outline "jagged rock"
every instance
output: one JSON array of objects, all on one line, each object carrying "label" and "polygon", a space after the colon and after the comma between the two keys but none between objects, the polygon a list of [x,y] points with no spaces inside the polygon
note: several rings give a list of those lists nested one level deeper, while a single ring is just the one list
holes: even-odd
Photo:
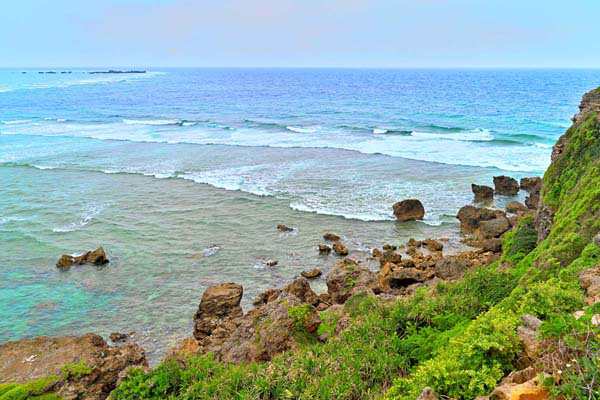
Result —
[{"label": "jagged rock", "polygon": [[331,246],[324,244],[319,244],[318,246],[318,250],[320,254],[327,254],[331,253],[332,249]]},{"label": "jagged rock", "polygon": [[502,250],[502,243],[503,243],[502,239],[496,238],[492,238],[490,239],[486,239],[480,242],[478,246],[475,246],[481,248],[485,251],[489,251],[495,253],[500,253]]},{"label": "jagged rock", "polygon": [[384,244],[382,248],[384,252],[385,251],[395,251],[397,250],[397,246],[388,244]]},{"label": "jagged rock", "polygon": [[308,304],[315,305],[319,303],[319,299],[317,295],[311,288],[309,283],[307,279],[303,277],[299,277],[286,286],[284,287],[283,291],[295,296],[303,302]]},{"label": "jagged rock", "polygon": [[424,217],[425,211],[422,203],[417,199],[408,199],[395,203],[393,206],[393,211],[394,215],[398,221],[402,222],[416,220],[422,220]]},{"label": "jagged rock", "polygon": [[242,286],[234,283],[225,283],[212,286],[204,291],[199,307],[194,317],[194,336],[197,340],[201,340],[213,334],[213,331],[218,327],[226,326],[226,322],[232,321],[242,316],[243,312],[240,303],[243,294],[243,290]]},{"label": "jagged rock", "polygon": [[475,202],[488,202],[492,200],[493,200],[494,192],[493,188],[492,188],[488,186],[472,184],[471,187],[475,197]]},{"label": "jagged rock", "polygon": [[600,89],[595,89],[590,91],[584,95],[581,102],[579,106],[579,112],[575,117],[574,115],[573,121],[577,124],[581,123],[584,119],[586,115],[592,112],[596,112],[600,115]]},{"label": "jagged rock", "polygon": [[109,335],[110,340],[114,343],[120,343],[126,341],[128,338],[129,340],[129,335],[125,333],[114,332]]},{"label": "jagged rock", "polygon": [[534,192],[529,194],[526,198],[525,200],[525,204],[528,208],[532,210],[536,210],[539,206],[540,198],[540,192],[538,191],[539,192]]},{"label": "jagged rock", "polygon": [[534,192],[538,192],[541,190],[542,182],[542,178],[538,177],[525,177],[520,180],[520,189],[526,191],[530,193]]},{"label": "jagged rock", "polygon": [[425,387],[419,396],[416,400],[438,400],[438,397],[434,390],[429,387]]},{"label": "jagged rock", "polygon": [[520,384],[514,383],[504,383],[497,387],[492,393],[490,397],[491,400],[546,400],[550,399],[548,391],[544,387],[541,382],[538,381],[538,377]]},{"label": "jagged rock", "polygon": [[195,338],[191,337],[182,340],[174,347],[169,350],[165,356],[165,360],[172,359],[180,360],[184,360],[191,356],[196,355],[201,353],[201,348],[198,342]]},{"label": "jagged rock", "polygon": [[432,239],[425,239],[427,240],[421,241],[421,246],[423,246],[432,252],[439,252],[443,250],[443,244],[436,240]]},{"label": "jagged rock", "polygon": [[336,242],[340,240],[341,240],[340,236],[334,233],[328,232],[323,235],[323,239],[327,241]]},{"label": "jagged rock", "polygon": [[279,230],[281,232],[291,232],[295,229],[290,227],[289,227],[283,224],[278,224],[277,226],[277,230]]},{"label": "jagged rock", "polygon": [[435,268],[435,275],[440,278],[445,280],[461,278],[464,273],[470,266],[469,261],[459,256],[448,256],[441,259],[436,263]]},{"label": "jagged rock", "polygon": [[80,265],[87,264],[102,265],[107,264],[109,260],[103,248],[100,247],[94,250],[86,252],[78,256],[69,255],[65,254],[61,256],[56,265],[57,268],[65,270],[69,268],[74,265]]},{"label": "jagged rock", "polygon": [[333,243],[333,250],[337,255],[342,256],[347,256],[349,253],[348,249],[345,245],[338,241]]},{"label": "jagged rock", "polygon": [[[35,379],[56,375],[60,380],[51,388],[65,400],[71,400],[83,398],[93,400],[104,400],[115,387],[121,373],[133,366],[144,368],[148,366],[144,351],[138,345],[130,343],[117,347],[110,347],[100,336],[93,334],[87,334],[82,336],[50,337],[40,337],[4,343],[0,347],[0,383],[6,383],[11,382],[22,383]],[[75,376],[62,374],[62,370],[65,365],[75,363],[84,365],[90,372]]]},{"label": "jagged rock", "polygon": [[481,222],[496,219],[494,218],[505,217],[505,213],[500,210],[494,210],[486,208],[481,208],[469,205],[468,205],[461,208],[458,213],[457,216],[460,222],[461,230],[464,233],[474,233],[479,229]]},{"label": "jagged rock", "polygon": [[383,252],[379,249],[377,248],[373,248],[371,254],[373,258],[379,258],[383,256]]},{"label": "jagged rock", "polygon": [[522,343],[525,354],[529,359],[534,359],[538,356],[540,349],[541,344],[537,337],[537,331],[542,322],[542,321],[534,316],[530,315],[524,315],[522,318],[524,324],[517,329],[517,333]]},{"label": "jagged rock", "polygon": [[538,235],[538,242],[543,240],[549,235],[551,227],[552,227],[554,214],[553,211],[540,200],[538,206],[534,224],[536,228]]},{"label": "jagged rock", "polygon": [[408,288],[407,287],[416,283],[421,283],[429,279],[433,278],[434,274],[433,270],[427,271],[414,268],[409,268],[401,267],[391,263],[386,263],[381,269],[378,274],[379,287],[385,292],[386,291]]},{"label": "jagged rock", "polygon": [[586,303],[591,305],[600,302],[600,266],[598,266],[593,268],[582,271],[579,276],[580,286],[585,290],[586,294]]},{"label": "jagged rock", "polygon": [[519,190],[519,184],[516,179],[506,176],[497,176],[493,178],[496,194],[511,196],[518,194]]},{"label": "jagged rock", "polygon": [[494,219],[480,222],[478,236],[484,239],[496,238],[499,237],[504,233],[509,230],[511,226],[509,220],[505,216],[501,216]]},{"label": "jagged rock", "polygon": [[280,290],[281,289],[275,289],[271,288],[257,295],[253,302],[253,305],[258,306],[262,305],[274,300],[279,296]]},{"label": "jagged rock", "polygon": [[383,254],[379,258],[380,266],[382,266],[387,263],[392,263],[397,264],[401,263],[402,259],[402,255],[392,250],[388,250],[383,252]]},{"label": "jagged rock", "polygon": [[594,238],[593,237],[593,242],[598,246],[600,246],[600,233],[596,234]]},{"label": "jagged rock", "polygon": [[517,201],[510,201],[506,206],[506,211],[514,214],[522,212],[527,212],[529,208],[525,205]]},{"label": "jagged rock", "polygon": [[310,279],[314,279],[322,275],[322,271],[318,268],[314,268],[314,269],[307,271],[302,271],[301,274],[304,278]]},{"label": "jagged rock", "polygon": [[364,291],[372,292],[373,288],[377,287],[377,279],[375,274],[352,260],[348,259],[344,259],[336,263],[328,274],[326,282],[328,289],[328,293],[334,303],[342,304],[352,295],[359,292]]}]

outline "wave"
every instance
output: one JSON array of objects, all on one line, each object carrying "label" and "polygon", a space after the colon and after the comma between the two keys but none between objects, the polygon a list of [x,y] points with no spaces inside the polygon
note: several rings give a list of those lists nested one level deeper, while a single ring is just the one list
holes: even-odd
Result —
[{"label": "wave", "polygon": [[122,122],[128,125],[147,125],[151,126],[172,125],[177,125],[182,126],[185,121],[181,120],[165,119],[147,120],[127,119],[123,119]]},{"label": "wave", "polygon": [[32,122],[32,120],[26,119],[22,119],[18,120],[4,120],[0,121],[2,124],[7,125],[17,125],[26,124]]},{"label": "wave", "polygon": [[485,129],[476,129],[469,131],[451,131],[454,133],[437,133],[414,131],[411,134],[411,136],[421,139],[437,139],[459,141],[493,141],[494,137],[489,130]]},{"label": "wave", "polygon": [[98,215],[104,210],[104,205],[89,205],[83,212],[80,219],[78,221],[65,225],[61,227],[53,228],[52,231],[56,233],[66,233],[71,232],[82,229],[86,226]]},{"label": "wave", "polygon": [[286,126],[286,129],[293,132],[300,133],[316,133],[317,131],[317,127],[302,127],[290,126]]}]

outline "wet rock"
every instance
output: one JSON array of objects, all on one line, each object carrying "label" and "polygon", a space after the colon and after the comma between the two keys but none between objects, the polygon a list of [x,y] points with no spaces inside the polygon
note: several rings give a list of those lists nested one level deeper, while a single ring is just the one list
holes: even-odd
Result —
[{"label": "wet rock", "polygon": [[506,176],[497,176],[493,178],[495,189],[495,193],[497,194],[511,196],[518,194],[519,190],[519,184],[516,179]]},{"label": "wet rock", "polygon": [[600,266],[598,266],[593,268],[582,271],[579,276],[580,286],[585,290],[586,296],[586,303],[590,305],[595,304],[600,302]]},{"label": "wet rock", "polygon": [[348,259],[344,259],[336,263],[332,268],[327,277],[326,281],[329,294],[333,303],[343,304],[350,296],[356,293],[365,291],[372,292],[373,288],[377,286],[376,274],[361,266],[355,261]]},{"label": "wet rock", "polygon": [[328,232],[323,235],[323,239],[327,241],[335,242],[341,240],[341,237],[338,235],[334,233]]},{"label": "wet rock", "polygon": [[294,229],[283,224],[278,224],[277,226],[277,230],[281,232],[292,232]]},{"label": "wet rock", "polygon": [[109,260],[103,248],[100,247],[92,251],[89,251],[85,253],[78,256],[63,254],[57,262],[56,267],[60,269],[66,270],[75,265],[91,264],[98,265],[103,265],[108,264]]},{"label": "wet rock", "polygon": [[474,200],[476,202],[488,202],[492,200],[493,200],[494,192],[493,188],[492,188],[488,186],[472,184],[471,187],[475,197]]},{"label": "wet rock", "polygon": [[397,220],[401,222],[417,220],[423,220],[425,212],[422,202],[417,199],[408,199],[395,203],[393,206],[393,213]]},{"label": "wet rock", "polygon": [[304,278],[310,279],[314,279],[322,275],[322,271],[318,268],[314,268],[314,269],[306,271],[302,271],[301,274]]},{"label": "wet rock", "polygon": [[541,190],[542,184],[542,179],[539,177],[525,177],[520,180],[520,189],[529,192],[529,193],[538,192]]},{"label": "wet rock", "polygon": [[517,213],[527,212],[529,208],[525,205],[517,201],[510,201],[506,206],[506,211],[510,213],[516,214]]},{"label": "wet rock", "polygon": [[[88,334],[81,336],[51,337],[40,337],[4,343],[0,347],[0,383],[24,383],[31,380],[54,375],[60,377],[52,389],[64,399],[79,399],[104,400],[116,386],[121,374],[128,369],[135,366],[145,368],[148,364],[143,350],[138,345],[130,343],[117,347],[110,347],[100,336],[93,334]],[[83,364],[89,372],[76,375],[67,375],[62,372],[64,366],[72,363]]]},{"label": "wet rock", "polygon": [[216,328],[224,326],[228,323],[242,316],[243,312],[240,303],[243,294],[243,290],[242,286],[234,283],[225,283],[212,286],[204,291],[199,307],[194,317],[194,336],[197,340],[201,340],[211,335]]},{"label": "wet rock", "polygon": [[338,241],[333,243],[333,250],[337,255],[342,256],[346,256],[349,254],[349,250],[348,249],[345,245]]},{"label": "wet rock", "polygon": [[320,244],[319,243],[318,248],[319,253],[324,255],[327,254],[331,253],[332,249],[331,246],[324,244]]}]

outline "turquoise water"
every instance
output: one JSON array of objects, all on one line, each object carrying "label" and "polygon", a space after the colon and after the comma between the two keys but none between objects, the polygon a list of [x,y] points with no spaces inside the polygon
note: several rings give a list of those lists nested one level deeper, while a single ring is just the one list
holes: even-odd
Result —
[{"label": "turquoise water", "polygon": [[[0,342],[29,336],[89,332],[135,331],[155,361],[168,345],[191,333],[191,319],[204,288],[216,282],[235,281],[244,284],[246,307],[257,292],[283,283],[303,270],[317,266],[327,270],[335,258],[318,256],[315,248],[325,230],[340,233],[352,249],[366,251],[385,242],[397,243],[412,237],[449,237],[449,248],[459,249],[455,212],[471,200],[470,183],[490,183],[493,175],[504,173],[518,177],[541,174],[548,163],[552,144],[568,125],[582,93],[600,83],[600,71],[468,70],[166,70],[137,75],[91,75],[81,69],[65,75],[0,69]],[[80,252],[102,244],[112,260],[107,267],[81,266],[62,273],[53,266],[60,254]],[[422,199],[428,212],[424,222],[400,224],[393,222],[391,203],[410,196]],[[274,227],[281,222],[298,229],[290,234],[279,233]],[[264,267],[264,260],[279,259],[277,268]],[[313,284],[317,290],[325,288],[322,278]]]}]

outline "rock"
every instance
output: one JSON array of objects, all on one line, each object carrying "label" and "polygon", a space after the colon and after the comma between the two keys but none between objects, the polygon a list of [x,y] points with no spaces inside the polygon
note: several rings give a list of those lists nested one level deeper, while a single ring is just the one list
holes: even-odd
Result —
[{"label": "rock", "polygon": [[382,248],[384,252],[385,251],[395,251],[397,250],[397,246],[388,244],[384,244]]},{"label": "rock", "polygon": [[429,387],[425,387],[419,396],[416,400],[438,400],[438,397],[434,390]]},{"label": "rock", "polygon": [[529,208],[525,205],[517,201],[510,201],[506,206],[506,211],[510,213],[516,214],[517,213],[527,212]]},{"label": "rock", "polygon": [[129,335],[124,333],[114,332],[109,335],[110,340],[114,343],[120,343],[126,341],[128,338],[129,340]]},{"label": "rock", "polygon": [[397,266],[391,263],[386,263],[379,272],[378,277],[379,286],[384,292],[397,290],[406,288],[416,283],[421,283],[434,277],[434,272],[412,268],[408,268]]},{"label": "rock", "polygon": [[383,252],[379,249],[378,248],[374,248],[371,253],[373,258],[379,258],[383,256]]},{"label": "rock", "polygon": [[520,181],[520,189],[526,191],[530,193],[538,192],[541,190],[542,184],[542,179],[539,177],[525,177],[527,178],[522,178]]},{"label": "rock", "polygon": [[328,232],[323,235],[323,239],[327,241],[335,242],[341,240],[340,236],[334,233]]},{"label": "rock", "polygon": [[231,321],[242,316],[243,312],[240,303],[243,294],[243,290],[242,286],[234,283],[225,283],[212,286],[204,291],[199,307],[194,317],[194,336],[197,340],[201,340],[208,336],[210,336],[217,327],[222,326]]},{"label": "rock", "polygon": [[496,194],[511,196],[518,194],[519,190],[519,184],[516,179],[506,176],[497,176],[493,178]]},{"label": "rock", "polygon": [[331,253],[332,249],[331,246],[324,244],[319,244],[318,246],[318,250],[320,254],[327,254]]},{"label": "rock", "polygon": [[[77,399],[82,398],[94,400],[104,400],[115,387],[122,373],[132,366],[145,368],[148,366],[144,351],[138,345],[130,343],[117,347],[110,347],[100,336],[93,334],[87,334],[82,336],[50,337],[40,337],[4,343],[0,347],[0,383],[24,383],[31,380],[55,375],[59,377],[57,383],[51,389],[64,399]],[[75,375],[67,375],[61,371],[65,365],[76,364],[84,365],[89,372]]]},{"label": "rock", "polygon": [[502,239],[496,238],[489,238],[491,239],[486,239],[481,241],[477,247],[481,247],[483,249],[482,250],[491,252],[496,253],[500,253],[502,250],[502,246],[503,242]]},{"label": "rock", "polygon": [[536,359],[540,352],[541,344],[537,337],[537,331],[542,322],[541,320],[531,315],[524,315],[522,318],[524,325],[517,327],[517,334],[522,342],[525,355],[531,360]]},{"label": "rock", "polygon": [[423,205],[419,200],[415,199],[408,199],[395,203],[393,206],[393,213],[397,220],[401,222],[417,220],[423,220],[425,212]]},{"label": "rock", "polygon": [[176,346],[170,349],[165,357],[165,360],[173,359],[180,360],[186,360],[189,356],[197,355],[201,353],[201,348],[197,340],[194,337],[181,340]]},{"label": "rock", "polygon": [[527,196],[525,200],[525,204],[528,208],[532,210],[536,210],[539,206],[540,200],[540,192],[533,192]]},{"label": "rock", "polygon": [[68,255],[65,254],[61,256],[56,265],[57,268],[65,270],[69,269],[71,266],[76,265],[90,264],[99,265],[103,265],[108,264],[109,260],[103,248],[101,246],[95,250],[87,252],[78,256]]},{"label": "rock", "polygon": [[481,208],[469,205],[468,205],[461,208],[458,213],[457,216],[460,222],[461,230],[464,233],[473,233],[478,230],[482,221],[486,221],[505,216],[505,212],[498,210],[494,210],[486,208]]},{"label": "rock", "polygon": [[585,270],[580,273],[579,278],[580,283],[581,287],[585,290],[586,296],[586,304],[592,305],[600,302],[600,266],[596,266],[596,267]]},{"label": "rock", "polygon": [[273,289],[271,288],[257,295],[253,302],[254,307],[255,306],[259,306],[263,304],[265,304],[278,298],[279,295],[281,291],[280,289]]},{"label": "rock", "polygon": [[593,242],[598,246],[600,247],[600,233],[596,234],[594,238],[593,237]]},{"label": "rock", "polygon": [[594,314],[591,319],[591,324],[596,327],[600,326],[600,314]]},{"label": "rock", "polygon": [[331,300],[334,303],[342,304],[352,295],[359,292],[372,292],[373,288],[377,286],[377,280],[375,274],[352,260],[348,259],[343,259],[335,264],[332,268],[327,277],[326,282]]},{"label": "rock", "polygon": [[471,265],[468,260],[459,256],[448,256],[441,259],[436,263],[435,268],[435,275],[439,278],[446,280],[453,279],[457,279],[461,277],[464,273]]},{"label": "rock", "polygon": [[269,259],[265,261],[265,265],[268,267],[273,267],[277,265],[278,265],[278,261],[273,259]]},{"label": "rock", "polygon": [[436,240],[432,239],[427,239],[421,242],[421,246],[422,246],[426,247],[429,251],[434,252],[439,252],[443,250],[443,244]]},{"label": "rock", "polygon": [[314,268],[314,269],[307,271],[302,271],[301,274],[304,278],[310,279],[314,279],[322,275],[322,271],[318,268]]},{"label": "rock", "polygon": [[581,123],[585,118],[588,114],[594,112],[600,115],[600,90],[595,89],[590,91],[584,95],[581,102],[579,106],[579,112],[575,117],[574,115],[573,121],[577,124]]},{"label": "rock", "polygon": [[402,255],[392,250],[388,250],[390,251],[385,251],[379,259],[380,265],[381,266],[382,266],[387,263],[399,264],[402,260]]},{"label": "rock", "polygon": [[509,220],[503,216],[491,220],[483,221],[480,224],[478,234],[479,237],[484,239],[497,238],[510,229],[511,227]]},{"label": "rock", "polygon": [[283,224],[278,224],[277,226],[277,230],[279,230],[281,232],[292,232],[294,229]]},{"label": "rock", "polygon": [[333,243],[333,249],[336,254],[340,256],[347,256],[349,253],[348,249],[345,245],[338,241]]},{"label": "rock", "polygon": [[286,286],[284,287],[283,291],[292,295],[298,298],[301,302],[310,304],[315,305],[319,303],[319,298],[315,292],[311,288],[309,283],[307,279],[303,277],[299,277]]},{"label": "rock", "polygon": [[550,399],[548,391],[544,387],[541,382],[538,381],[538,377],[526,382],[518,384],[514,383],[505,383],[500,385],[493,391],[490,397],[493,400],[548,400]]},{"label": "rock", "polygon": [[491,187],[487,186],[472,184],[471,187],[475,197],[475,202],[488,202],[492,200],[494,195],[494,191]]}]

